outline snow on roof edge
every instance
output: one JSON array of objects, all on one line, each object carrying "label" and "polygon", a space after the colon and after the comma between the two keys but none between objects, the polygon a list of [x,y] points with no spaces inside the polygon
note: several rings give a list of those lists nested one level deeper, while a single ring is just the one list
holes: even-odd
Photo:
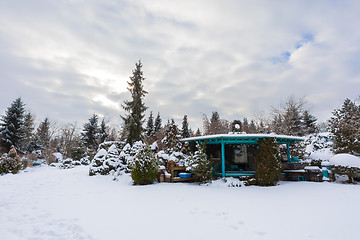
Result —
[{"label": "snow on roof edge", "polygon": [[262,138],[260,137],[267,138],[273,137],[278,138],[283,138],[288,139],[299,140],[303,141],[305,138],[303,137],[286,135],[268,134],[247,134],[239,133],[241,134],[234,133],[230,133],[228,134],[218,134],[201,136],[195,137],[191,137],[182,139],[180,140],[184,142],[189,141],[204,140],[212,138],[240,138],[251,137],[255,137]]}]

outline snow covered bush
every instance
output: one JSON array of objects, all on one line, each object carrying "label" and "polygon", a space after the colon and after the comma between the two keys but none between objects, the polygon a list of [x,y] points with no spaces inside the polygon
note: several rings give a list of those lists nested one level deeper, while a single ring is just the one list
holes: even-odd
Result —
[{"label": "snow covered bush", "polygon": [[205,152],[205,146],[203,145],[199,145],[198,143],[197,148],[198,149],[193,156],[191,156],[188,165],[190,166],[186,169],[188,170],[193,174],[197,181],[201,182],[202,183],[210,182],[213,178],[213,174],[214,168],[213,170],[212,164],[210,160],[207,156]]},{"label": "snow covered bush", "polygon": [[11,173],[15,174],[17,173],[21,170],[22,166],[21,160],[14,147],[12,147],[9,152],[8,154],[4,154],[0,159],[0,174],[4,174]]},{"label": "snow covered bush", "polygon": [[157,159],[156,159],[154,154],[151,149],[147,146],[145,144],[140,150],[134,157],[129,165],[131,169],[131,176],[135,183],[141,185],[150,184],[156,179],[159,168],[159,165]]},{"label": "snow covered bush", "polygon": [[348,180],[349,184],[354,182],[354,178],[359,178],[360,176],[360,157],[348,154],[338,154],[336,155],[335,155],[329,160],[331,168],[335,174],[342,175],[346,175],[348,176]]},{"label": "snow covered bush", "polygon": [[115,172],[123,170],[125,168],[120,159],[120,155],[121,147],[123,146],[123,142],[105,142],[99,146],[99,150],[91,162],[89,169],[89,175],[92,176],[97,174],[106,175],[110,173],[111,171],[115,171]]},{"label": "snow covered bush", "polygon": [[261,186],[275,186],[279,182],[281,175],[281,159],[277,147],[276,138],[268,138],[264,140],[259,140],[259,144],[258,149],[255,160],[256,164],[256,171],[255,176],[257,184]]},{"label": "snow covered bush", "polygon": [[325,133],[319,133],[307,135],[304,140],[303,143],[306,147],[305,151],[306,153],[306,158],[311,160],[311,165],[321,166],[321,162],[323,161],[327,161],[333,156],[332,149],[333,143],[331,140],[331,133],[327,132],[323,132]]}]

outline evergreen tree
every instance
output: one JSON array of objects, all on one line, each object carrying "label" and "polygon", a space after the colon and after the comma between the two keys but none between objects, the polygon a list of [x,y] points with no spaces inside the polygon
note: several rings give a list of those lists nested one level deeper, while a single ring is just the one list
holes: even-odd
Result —
[{"label": "evergreen tree", "polygon": [[179,131],[177,126],[176,125],[174,120],[172,118],[172,121],[167,124],[165,128],[165,136],[163,140],[162,141],[164,145],[165,152],[169,154],[173,153],[174,152],[180,151],[182,147],[182,144],[179,137]]},{"label": "evergreen tree", "polygon": [[99,133],[98,124],[98,116],[95,114],[93,114],[88,123],[85,123],[83,127],[82,138],[86,147],[92,149],[97,149],[98,145],[97,141],[98,137],[98,131]]},{"label": "evergreen tree", "polygon": [[255,177],[258,185],[263,186],[275,186],[280,179],[281,175],[281,160],[277,146],[275,138],[269,138],[262,140],[260,139],[258,143],[258,149],[255,160],[256,164],[256,170]]},{"label": "evergreen tree", "polygon": [[155,120],[154,129],[155,133],[157,133],[161,130],[162,126],[162,120],[161,120],[159,112],[158,113],[158,114]]},{"label": "evergreen tree", "polygon": [[2,116],[0,126],[0,130],[2,138],[2,143],[9,151],[11,146],[14,146],[19,151],[21,144],[24,139],[24,123],[25,105],[21,98],[17,98],[6,111],[4,116]]},{"label": "evergreen tree", "polygon": [[187,115],[184,115],[183,119],[182,126],[181,134],[183,138],[187,138],[190,137],[190,132],[187,119]]},{"label": "evergreen tree", "polygon": [[334,110],[333,115],[329,122],[330,130],[334,136],[334,148],[337,153],[343,153],[360,154],[360,106],[358,106],[353,102],[349,99],[346,99],[343,104],[341,108]]},{"label": "evergreen tree", "polygon": [[144,132],[143,125],[144,120],[143,119],[145,115],[144,114],[147,108],[144,103],[143,99],[147,93],[143,87],[143,82],[145,78],[143,77],[142,66],[140,61],[134,65],[136,66],[133,71],[133,75],[127,83],[129,85],[128,89],[132,96],[132,101],[125,101],[122,106],[125,111],[128,112],[128,116],[121,116],[121,117],[125,123],[126,131],[127,135],[126,137],[128,143],[132,143],[135,141],[139,141],[142,137],[142,133]]},{"label": "evergreen tree", "polygon": [[153,183],[156,179],[158,173],[159,165],[159,164],[152,150],[147,146],[143,146],[140,150],[135,156],[130,164],[131,174],[131,176],[135,184],[144,185]]},{"label": "evergreen tree", "polygon": [[195,136],[201,136],[201,132],[199,128],[198,128],[196,132],[195,131]]},{"label": "evergreen tree", "polygon": [[44,121],[42,121],[37,129],[36,138],[37,136],[36,143],[40,149],[44,149],[48,147],[49,145],[51,136],[50,135],[50,122],[48,118],[45,118]]},{"label": "evergreen tree", "polygon": [[212,166],[212,163],[206,154],[205,144],[201,145],[197,143],[197,150],[193,156],[191,156],[190,163],[191,173],[193,173],[196,180],[202,183],[210,182],[213,178],[213,174],[214,170]]},{"label": "evergreen tree", "polygon": [[154,121],[152,112],[151,110],[150,115],[147,122],[146,131],[146,136],[149,137],[155,136],[155,134]]},{"label": "evergreen tree", "polygon": [[316,124],[317,120],[315,116],[311,115],[308,111],[309,110],[305,110],[303,113],[302,119],[303,125],[303,131],[305,135],[312,134],[317,132],[317,128]]},{"label": "evergreen tree", "polygon": [[34,144],[35,146],[34,139],[34,132],[35,126],[34,121],[35,123],[34,117],[31,113],[27,113],[25,116],[24,121],[24,139],[22,143],[22,149],[27,152],[30,152],[34,150]]},{"label": "evergreen tree", "polygon": [[210,119],[210,121],[204,113],[203,119],[204,131],[205,136],[206,135],[219,134],[224,134],[229,132],[230,130],[230,125],[228,121],[221,119],[220,118],[219,114],[217,111],[213,111]]},{"label": "evergreen tree", "polygon": [[249,119],[245,118],[243,120],[243,126],[242,127],[244,132],[249,133],[249,125],[248,120]]},{"label": "evergreen tree", "polygon": [[19,172],[21,170],[22,166],[21,160],[17,152],[14,147],[12,147],[7,155],[5,153],[4,155],[0,157],[0,175],[10,173],[15,174]]},{"label": "evergreen tree", "polygon": [[103,118],[100,126],[98,136],[99,144],[103,143],[104,142],[105,142],[109,135],[107,132],[107,127],[105,121],[105,119]]}]

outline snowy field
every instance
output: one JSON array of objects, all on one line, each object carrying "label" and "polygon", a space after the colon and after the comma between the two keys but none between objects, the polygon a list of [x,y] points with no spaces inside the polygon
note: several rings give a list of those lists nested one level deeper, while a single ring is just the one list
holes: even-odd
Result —
[{"label": "snowy field", "polygon": [[146,186],[132,186],[130,178],[126,176],[118,181],[113,181],[111,176],[100,176],[88,177],[88,167],[77,167],[73,169],[61,170],[49,167],[39,167],[14,175],[0,176],[0,240],[45,239],[95,239],[99,240],[124,239],[222,239],[229,237],[236,239],[345,239],[355,239],[359,236],[358,221],[360,210],[360,185],[344,185],[336,183],[282,182],[277,187],[225,187],[219,182],[210,186],[200,186],[195,184],[165,183]]}]

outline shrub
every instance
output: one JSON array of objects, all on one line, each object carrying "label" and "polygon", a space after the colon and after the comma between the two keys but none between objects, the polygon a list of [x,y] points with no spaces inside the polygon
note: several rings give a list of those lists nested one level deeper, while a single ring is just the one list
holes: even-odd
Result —
[{"label": "shrub", "polygon": [[261,186],[275,186],[280,179],[281,175],[281,160],[277,146],[275,138],[268,138],[264,140],[259,140],[258,149],[255,160],[256,164],[256,171],[255,176],[257,184]]},{"label": "shrub", "polygon": [[145,145],[135,156],[130,163],[131,175],[135,183],[141,185],[150,184],[156,179],[159,167],[158,161],[156,159],[154,154],[151,150],[149,146]]},{"label": "shrub", "polygon": [[21,170],[22,166],[21,160],[14,147],[12,148],[11,148],[8,154],[4,154],[0,159],[0,174],[13,173],[13,174],[17,173]]},{"label": "shrub", "polygon": [[207,156],[205,152],[205,145],[199,145],[198,143],[197,147],[198,149],[192,157],[191,157],[190,161],[190,165],[189,169],[196,179],[198,181],[202,183],[210,182],[213,178],[213,174],[214,168],[213,170],[212,164],[210,160]]},{"label": "shrub", "polygon": [[356,183],[356,181],[354,181],[354,178],[359,178],[360,176],[360,168],[356,167],[342,166],[336,166],[332,165],[331,168],[335,174],[342,175],[347,175],[348,177],[348,183]]}]

